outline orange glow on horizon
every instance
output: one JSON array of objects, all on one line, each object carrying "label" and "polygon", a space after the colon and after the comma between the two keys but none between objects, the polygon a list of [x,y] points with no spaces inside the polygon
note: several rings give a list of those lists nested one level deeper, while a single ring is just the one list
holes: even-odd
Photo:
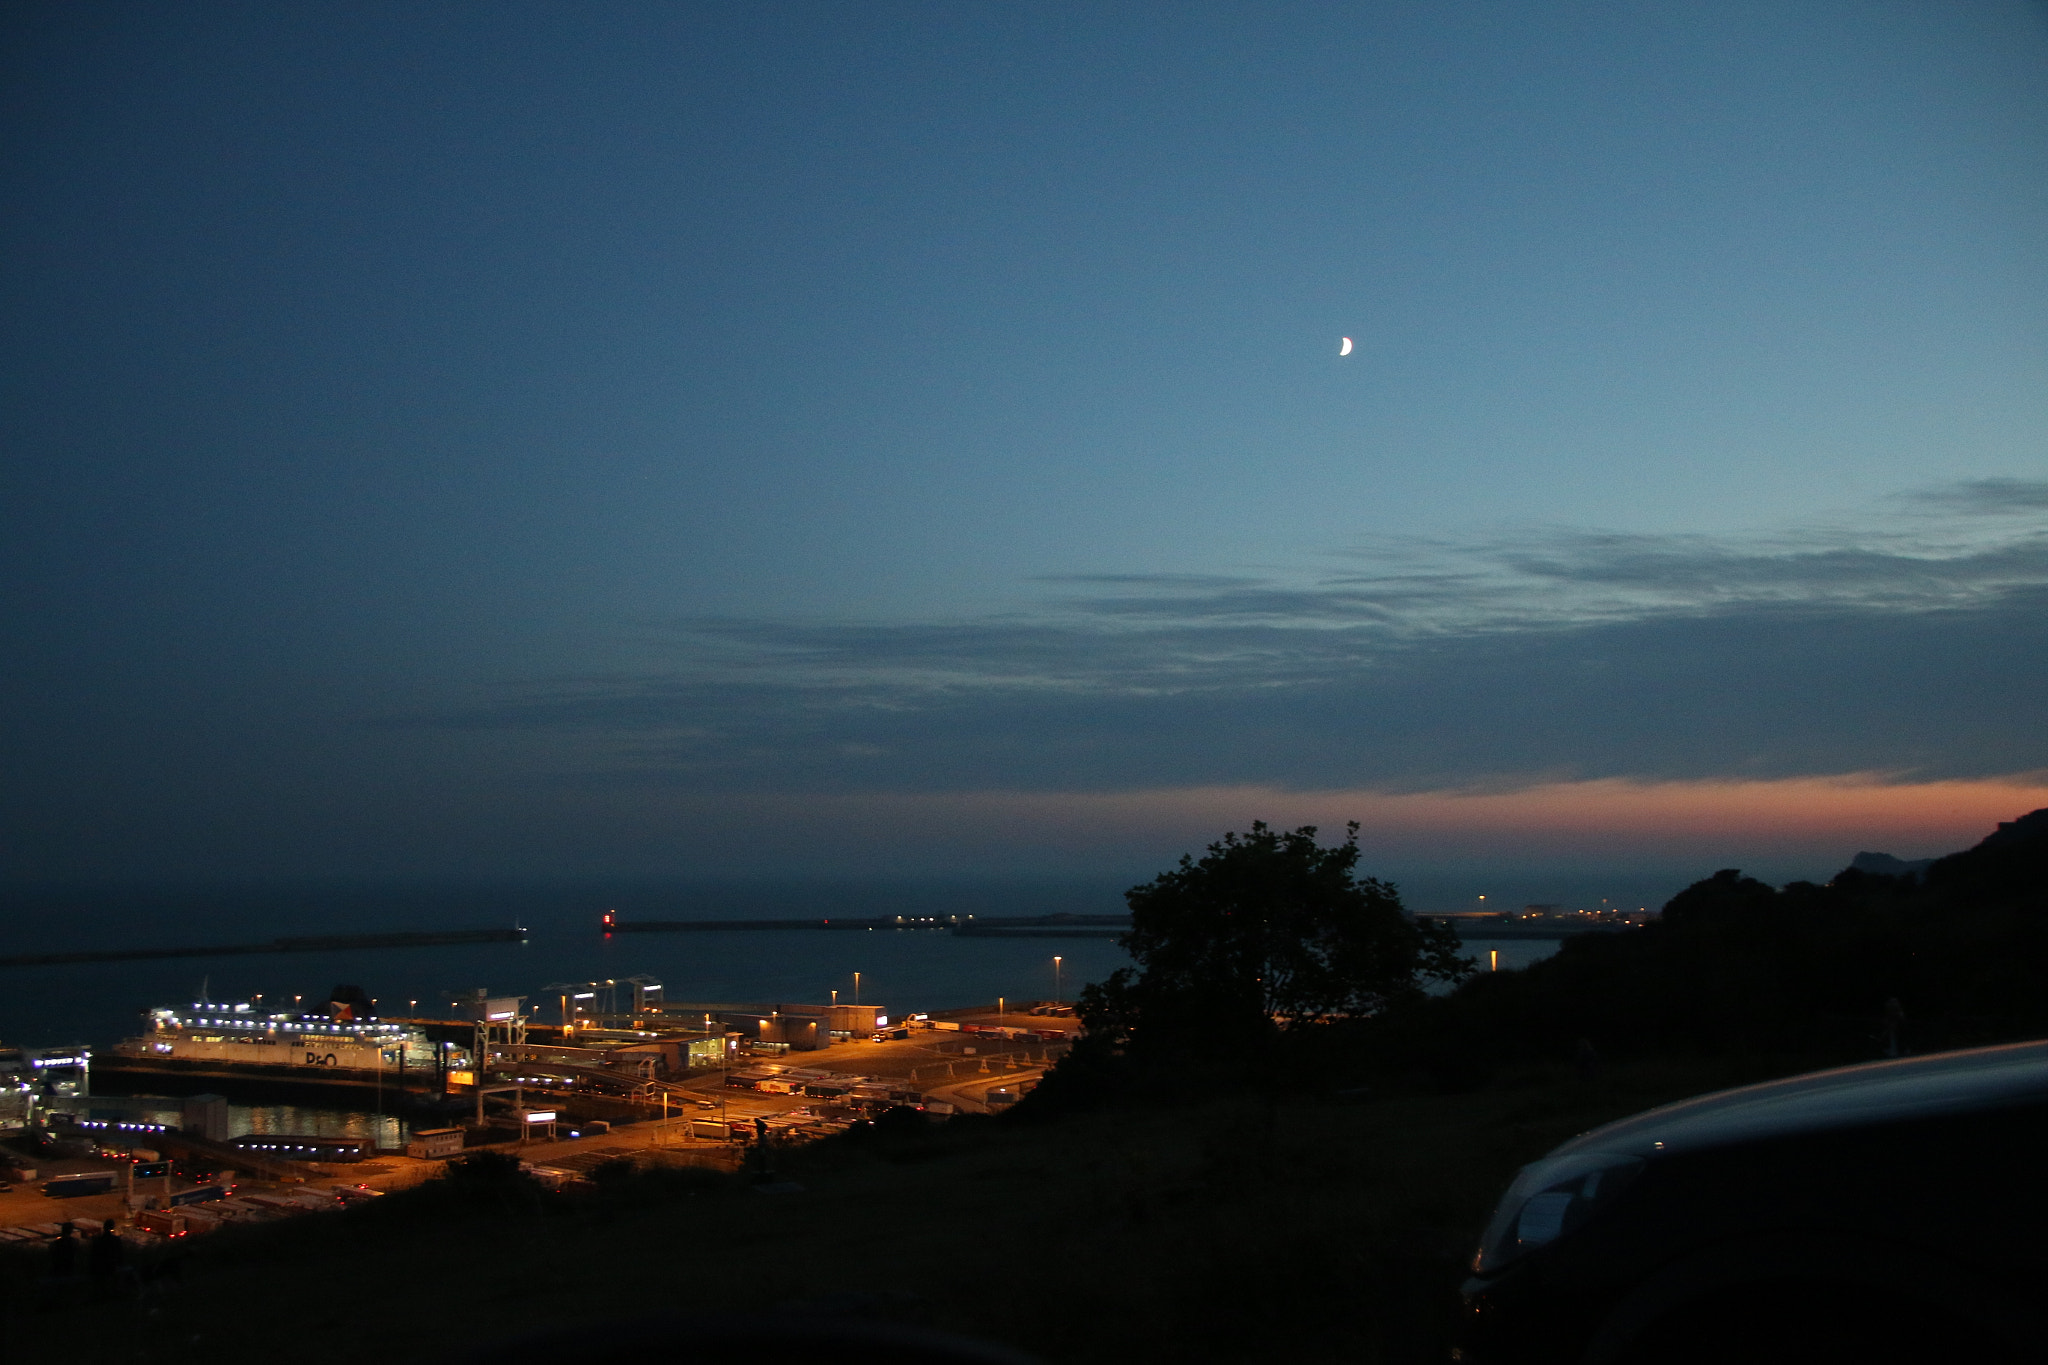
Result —
[{"label": "orange glow on horizon", "polygon": [[842,795],[806,798],[802,804],[824,825],[901,829],[910,822],[929,834],[974,842],[1037,843],[1070,851],[1151,836],[1192,837],[1203,843],[1257,819],[1284,828],[1311,823],[1332,834],[1355,818],[1367,848],[1471,853],[1653,853],[1723,849],[1729,858],[1824,846],[1885,851],[1909,858],[1968,848],[2002,822],[2048,804],[2048,775],[2028,774],[1996,779],[1901,782],[1879,773],[1764,780],[1643,781],[1619,778],[1538,783],[1520,787],[1404,792],[1361,790],[1295,791],[1263,786],[1211,786],[1104,793],[992,792]]},{"label": "orange glow on horizon", "polygon": [[1128,869],[1191,852],[1258,819],[1281,829],[1314,824],[1328,843],[1357,819],[1367,867],[1582,865],[1745,869],[1784,875],[1827,876],[1864,850],[1917,859],[1968,849],[2004,822],[2048,805],[2048,772],[1966,780],[1916,781],[1876,772],[1763,780],[1650,781],[1616,778],[1490,784],[1428,791],[1300,790],[1254,784],[1157,787],[1106,792],[1024,791],[633,793],[630,801],[605,800],[587,807],[590,835],[660,850],[660,858],[715,856],[743,868],[763,862],[856,875],[909,868],[983,875],[1011,870]]}]

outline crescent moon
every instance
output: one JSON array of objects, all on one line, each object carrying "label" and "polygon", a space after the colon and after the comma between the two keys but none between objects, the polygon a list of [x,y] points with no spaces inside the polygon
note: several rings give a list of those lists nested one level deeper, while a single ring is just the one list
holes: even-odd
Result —
[{"label": "crescent moon", "polygon": [[1353,342],[1351,338],[1344,336],[1341,340],[1341,345],[1339,353],[1340,357],[1347,356],[1352,353],[1353,347]]}]

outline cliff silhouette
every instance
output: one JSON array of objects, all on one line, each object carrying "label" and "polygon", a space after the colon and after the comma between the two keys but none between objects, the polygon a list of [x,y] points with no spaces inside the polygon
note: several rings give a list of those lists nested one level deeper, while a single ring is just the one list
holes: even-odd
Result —
[{"label": "cliff silhouette", "polygon": [[1519,972],[1479,974],[1451,993],[1359,1032],[1377,1067],[1418,1070],[1439,1085],[1474,1084],[1514,1061],[1574,1057],[1715,1056],[1823,1064],[2048,1035],[2048,808],[2008,821],[1969,849],[1891,873],[1864,855],[1825,884],[1798,881],[1778,888],[1728,868],[1691,885],[1667,902],[1660,921],[1630,933],[1585,935],[1565,942],[1556,955]]}]

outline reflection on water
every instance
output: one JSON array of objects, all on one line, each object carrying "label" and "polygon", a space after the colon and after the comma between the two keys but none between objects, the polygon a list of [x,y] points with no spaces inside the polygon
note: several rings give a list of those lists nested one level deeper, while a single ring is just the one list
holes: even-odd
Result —
[{"label": "reflection on water", "polygon": [[[1555,954],[1561,945],[1559,939],[1527,939],[1495,940],[1471,939],[1462,943],[1463,954],[1474,961],[1478,972],[1517,970]],[[1445,994],[1452,988],[1448,985],[1436,984],[1430,987],[1430,994]]]},{"label": "reflection on water", "polygon": [[1497,953],[1498,969],[1504,971],[1522,968],[1555,954],[1563,944],[1561,939],[1533,939],[1491,940],[1473,939],[1465,942],[1464,949],[1467,955],[1473,958],[1481,971],[1489,970],[1491,962],[1489,953]]}]

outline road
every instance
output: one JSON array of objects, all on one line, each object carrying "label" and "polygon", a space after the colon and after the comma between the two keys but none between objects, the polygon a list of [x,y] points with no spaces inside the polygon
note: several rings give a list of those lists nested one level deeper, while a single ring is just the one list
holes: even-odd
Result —
[{"label": "road", "polygon": [[[982,1096],[991,1087],[1035,1078],[1061,1052],[1062,1044],[949,1031],[927,1030],[912,1033],[908,1038],[878,1042],[855,1040],[808,1052],[794,1052],[773,1058],[751,1058],[736,1064],[736,1068],[770,1062],[871,1077],[953,1102],[971,1112],[986,1109]],[[719,1074],[709,1073],[682,1083],[678,1088],[691,1098],[716,1102],[722,1099],[730,1116],[742,1119],[777,1116],[818,1102],[802,1096],[765,1094],[726,1088]],[[1072,1034],[1075,1021],[1019,1014],[991,1013],[965,1016],[953,1022],[1007,1026]]]}]

